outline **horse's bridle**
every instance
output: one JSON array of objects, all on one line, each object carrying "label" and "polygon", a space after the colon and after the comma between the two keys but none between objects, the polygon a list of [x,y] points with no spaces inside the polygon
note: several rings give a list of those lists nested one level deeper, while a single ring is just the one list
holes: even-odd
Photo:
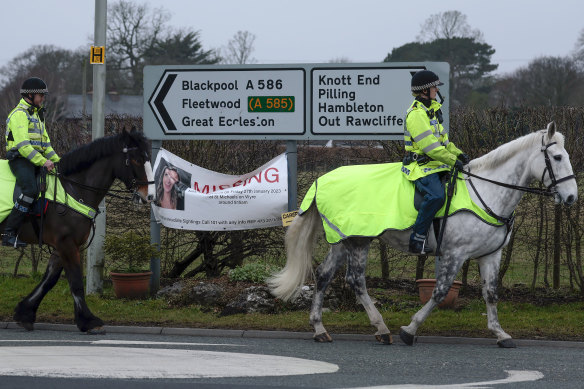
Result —
[{"label": "horse's bridle", "polygon": [[551,181],[550,185],[546,189],[550,191],[551,195],[555,195],[557,185],[562,182],[572,179],[576,179],[576,176],[574,174],[566,176],[560,179],[556,179],[547,150],[550,146],[554,145],[558,142],[551,142],[546,145],[544,142],[544,138],[542,134],[542,144],[541,151],[544,153],[545,163],[546,166],[542,174],[541,182],[543,183],[544,178],[546,171],[547,171]]},{"label": "horse's bridle", "polygon": [[[132,178],[131,183],[131,185],[126,184],[128,191],[133,191],[135,195],[137,186],[154,184],[156,182],[154,181],[139,181],[134,178]],[[126,146],[122,150],[126,158],[125,163],[129,168],[130,164],[129,151],[132,150],[138,149],[138,147],[133,147],[129,148]],[[145,160],[146,160],[150,159],[146,151],[144,153]]]}]

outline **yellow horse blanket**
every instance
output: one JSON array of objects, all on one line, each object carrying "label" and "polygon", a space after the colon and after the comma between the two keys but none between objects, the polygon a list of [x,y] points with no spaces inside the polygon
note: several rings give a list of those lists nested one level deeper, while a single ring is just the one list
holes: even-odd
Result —
[{"label": "yellow horse blanket", "polygon": [[[414,205],[415,185],[405,178],[401,171],[402,163],[387,163],[385,164],[357,165],[340,167],[318,178],[309,189],[300,206],[299,215],[303,214],[314,204],[317,208],[322,220],[328,243],[334,244],[349,237],[377,237],[387,230],[407,230],[413,226],[418,213]],[[486,223],[497,226],[503,225],[472,201],[464,180],[458,179],[449,211],[449,216],[458,212],[470,212]],[[445,204],[435,217],[443,218],[445,210]]]},{"label": "yellow horse blanket", "polygon": [[[96,211],[92,208],[78,201],[66,193],[61,183],[56,176],[48,174],[47,177],[47,189],[45,195],[46,200],[55,201],[54,197],[55,191],[55,182],[57,186],[56,192],[57,194],[56,202],[62,204],[79,213],[92,219],[96,217]],[[16,179],[9,166],[7,160],[0,160],[0,222],[6,219],[14,205],[13,195],[16,184]]]}]

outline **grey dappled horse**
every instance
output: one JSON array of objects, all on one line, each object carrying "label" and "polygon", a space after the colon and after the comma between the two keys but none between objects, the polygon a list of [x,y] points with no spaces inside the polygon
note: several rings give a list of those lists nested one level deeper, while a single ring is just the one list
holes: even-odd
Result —
[{"label": "grey dappled horse", "polygon": [[[541,180],[558,202],[571,206],[577,199],[577,185],[569,158],[564,146],[564,137],[556,131],[556,124],[552,122],[543,130],[532,133],[512,141],[477,159],[471,161],[464,169],[483,179],[465,178],[472,200],[478,204],[486,204],[499,219],[506,222],[504,226],[494,226],[482,222],[469,212],[459,212],[448,218],[441,246],[436,285],[431,299],[413,316],[410,325],[401,327],[400,337],[407,345],[412,345],[418,328],[437,305],[443,301],[463,263],[469,258],[478,259],[483,288],[482,293],[487,307],[488,327],[497,338],[497,344],[501,347],[515,347],[513,340],[500,326],[497,311],[497,282],[502,250],[508,242],[513,213],[523,195],[523,190],[535,180]],[[310,322],[315,329],[314,340],[321,342],[333,341],[322,324],[322,308],[324,293],[338,268],[347,262],[346,281],[353,289],[359,302],[364,306],[372,325],[377,328],[375,335],[380,342],[388,344],[392,342],[390,332],[367,292],[365,278],[365,271],[369,247],[373,238],[363,237],[349,237],[331,247],[326,257],[317,269],[315,290],[310,315]],[[322,222],[314,202],[308,211],[294,219],[286,235],[287,261],[285,267],[269,279],[268,283],[274,295],[285,300],[295,297],[312,269],[312,252],[315,242],[315,236],[322,233]],[[394,248],[407,252],[410,230],[402,231],[387,230],[379,237]],[[434,232],[428,234],[430,247],[436,247]],[[503,186],[486,180],[508,184]]]}]

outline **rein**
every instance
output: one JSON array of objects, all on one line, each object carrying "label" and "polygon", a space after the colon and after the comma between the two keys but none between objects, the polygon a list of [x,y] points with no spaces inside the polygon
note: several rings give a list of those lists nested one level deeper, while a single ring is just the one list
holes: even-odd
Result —
[{"label": "rein", "polygon": [[[543,183],[546,171],[550,175],[551,184],[547,188],[543,189],[509,184],[485,178],[472,173],[469,171],[461,170],[461,172],[471,177],[473,177],[507,188],[544,196],[554,196],[556,193],[555,189],[558,184],[565,181],[577,178],[574,174],[566,176],[560,179],[556,179],[547,150],[551,146],[557,144],[557,142],[551,142],[546,145],[544,142],[544,138],[542,134],[542,145],[541,150],[544,154],[545,164],[546,166],[542,174],[541,182]],[[470,179],[469,180],[478,197],[480,198]]]},{"label": "rein", "polygon": [[[498,181],[489,179],[475,174],[465,170],[460,170],[460,172],[466,175],[503,187],[511,189],[544,196],[552,196],[556,193],[554,191],[549,189],[551,187],[556,185],[549,185],[551,186],[545,189],[529,187],[516,185],[505,183]],[[473,188],[474,190],[474,186],[469,178],[468,180]],[[567,176],[572,178],[575,176]],[[544,172],[545,175],[545,169]],[[564,179],[561,180],[564,181]],[[475,191],[476,194],[476,188]]]},{"label": "rein", "polygon": [[146,185],[153,184],[155,181],[138,181],[133,179],[131,189],[127,189],[123,190],[90,186],[57,173],[56,176],[60,179],[71,183],[81,188],[97,193],[104,192],[108,196],[125,200],[131,200],[133,197],[126,197],[115,194],[116,193],[126,193],[130,192],[135,193],[135,190],[132,189],[139,185]]},{"label": "rein", "polygon": [[[133,196],[137,194],[135,188],[140,185],[147,185],[154,184],[154,181],[138,181],[132,178],[131,185],[126,185],[127,189],[123,190],[107,188],[103,188],[91,186],[72,179],[64,176],[57,172],[56,176],[60,179],[71,183],[79,187],[93,192],[98,193],[104,192],[108,196],[124,200],[132,200],[133,197],[126,197],[115,194],[116,193],[125,193],[132,192]],[[131,150],[137,149],[137,147],[127,148],[129,147],[125,147],[121,150],[126,156],[125,165],[129,167],[130,163],[128,156],[128,151]]]},{"label": "rein", "polygon": [[[574,174],[563,177],[559,179],[556,179],[547,150],[551,146],[558,142],[551,142],[545,145],[543,134],[541,152],[544,152],[545,166],[541,179],[542,185],[546,172],[548,172],[551,182],[549,186],[544,189],[509,184],[485,178],[472,173],[469,171],[461,170],[462,173],[467,175],[502,187],[543,196],[554,196],[556,193],[556,188],[559,183],[572,179],[577,179]],[[512,228],[515,217],[514,211],[510,217],[503,217],[498,215],[484,202],[470,178],[467,178],[468,181],[477,197],[488,214],[504,224],[506,228],[506,233],[502,243],[494,250],[482,256],[490,255],[503,247]]]}]

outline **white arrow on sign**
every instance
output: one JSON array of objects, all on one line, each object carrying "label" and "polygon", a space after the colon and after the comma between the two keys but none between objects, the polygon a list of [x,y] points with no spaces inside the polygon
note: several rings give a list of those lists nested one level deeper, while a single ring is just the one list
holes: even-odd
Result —
[{"label": "white arrow on sign", "polygon": [[163,102],[166,97],[176,78],[178,74],[167,74],[163,77],[163,81],[161,86],[153,96],[154,99],[149,102],[150,106],[157,117],[163,124],[163,128],[169,131],[175,131],[177,130],[176,126],[173,121],[165,107]]}]

